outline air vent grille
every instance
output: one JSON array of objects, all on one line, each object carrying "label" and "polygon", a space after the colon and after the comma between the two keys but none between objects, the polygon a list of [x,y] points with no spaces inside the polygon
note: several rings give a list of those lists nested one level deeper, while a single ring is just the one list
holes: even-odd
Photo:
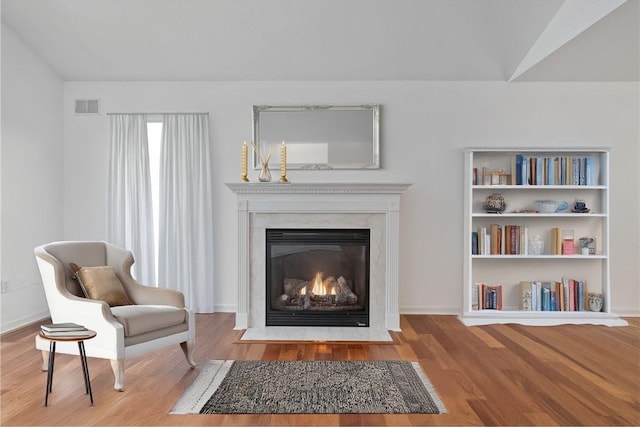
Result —
[{"label": "air vent grille", "polygon": [[100,103],[99,99],[75,99],[75,114],[80,115],[96,115],[100,114]]}]

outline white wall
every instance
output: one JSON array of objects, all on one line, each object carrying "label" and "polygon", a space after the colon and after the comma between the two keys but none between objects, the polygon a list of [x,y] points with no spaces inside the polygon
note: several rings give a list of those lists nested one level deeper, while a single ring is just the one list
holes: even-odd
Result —
[{"label": "white wall", "polygon": [[[214,163],[213,179],[215,266],[215,286],[216,308],[221,311],[233,311],[236,303],[237,257],[235,197],[223,183],[239,181],[240,175],[240,148],[242,141],[251,139],[251,108],[253,104],[339,104],[378,103],[382,105],[381,154],[383,171],[289,171],[291,181],[379,181],[389,179],[404,180],[414,183],[402,199],[400,274],[400,310],[405,313],[459,313],[462,305],[463,148],[469,146],[611,146],[612,217],[611,236],[613,309],[620,314],[640,314],[640,291],[638,286],[640,250],[639,141],[639,85],[635,83],[514,83],[492,82],[195,82],[167,83],[69,82],[64,85],[65,168],[64,173],[64,239],[105,239],[106,186],[109,134],[108,116],[76,117],[71,109],[75,98],[101,98],[103,112],[210,112]],[[257,173],[251,170],[250,179],[256,181]]]},{"label": "white wall", "polygon": [[9,290],[0,294],[2,311],[0,322],[0,328],[2,332],[48,316],[48,311],[40,277],[33,253],[34,247],[45,242],[62,239],[63,210],[62,205],[63,182],[62,177],[63,117],[62,113],[63,91],[63,82],[40,58],[34,55],[12,31],[3,24],[1,37],[2,67],[1,98],[2,102],[1,197],[2,216],[0,226],[2,231],[0,269],[2,280],[7,282]]}]

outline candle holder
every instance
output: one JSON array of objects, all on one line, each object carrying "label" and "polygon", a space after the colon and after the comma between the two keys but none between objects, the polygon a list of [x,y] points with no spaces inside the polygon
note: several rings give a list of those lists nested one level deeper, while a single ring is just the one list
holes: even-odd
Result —
[{"label": "candle holder", "polygon": [[286,157],[287,159],[286,147],[285,143],[283,140],[280,152],[280,177],[279,182],[283,183],[287,183],[289,182],[286,176],[286,161],[287,163]]},{"label": "candle holder", "polygon": [[241,160],[241,182],[245,183],[250,181],[249,180],[247,174],[248,149],[245,141],[242,147]]}]

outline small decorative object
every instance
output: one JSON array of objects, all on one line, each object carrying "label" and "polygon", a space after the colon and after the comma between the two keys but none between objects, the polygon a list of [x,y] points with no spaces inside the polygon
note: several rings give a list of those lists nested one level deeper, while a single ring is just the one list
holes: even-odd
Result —
[{"label": "small decorative object", "polygon": [[506,203],[504,198],[502,194],[498,193],[493,193],[486,198],[484,205],[484,209],[489,213],[497,213],[499,214],[504,212],[506,208]]},{"label": "small decorative object", "polygon": [[242,147],[241,158],[241,182],[249,182],[249,180],[247,176],[247,166],[248,148],[245,140]]},{"label": "small decorative object", "polygon": [[283,140],[282,145],[280,151],[280,180],[278,180],[282,183],[287,183],[288,181],[287,177],[286,176],[287,168],[286,163],[287,165],[287,149],[284,141]]},{"label": "small decorative object", "polygon": [[[580,245],[582,249],[583,254],[586,255],[595,255],[596,253],[596,247],[595,238],[589,237],[582,237],[578,240],[580,240]],[[585,248],[587,249],[587,253],[585,253]]]},{"label": "small decorative object", "polygon": [[267,163],[263,163],[259,174],[259,181],[262,182],[271,182],[271,174]]},{"label": "small decorative object", "polygon": [[582,238],[580,240],[581,251],[582,255],[589,255],[589,252],[588,239]]},{"label": "small decorative object", "polygon": [[507,185],[508,177],[511,175],[500,168],[496,171],[488,171],[484,165],[482,168],[482,181],[481,185]]},{"label": "small decorative object", "polygon": [[529,243],[529,254],[532,255],[542,255],[544,252],[544,239],[539,235],[535,235],[530,238]]},{"label": "small decorative object", "polygon": [[271,182],[271,174],[268,166],[270,159],[272,153],[270,149],[266,155],[263,154],[261,149],[257,146],[255,142],[252,142],[252,146],[256,155],[260,161],[261,167],[259,178],[259,182]]},{"label": "small decorative object", "polygon": [[603,306],[603,295],[600,293],[588,293],[588,297],[589,307],[590,310],[595,312],[599,312],[602,310]]},{"label": "small decorative object", "polygon": [[534,211],[541,213],[555,213],[558,208],[559,204],[557,201],[549,200],[538,200],[533,203],[532,207]]},{"label": "small decorative object", "polygon": [[574,206],[572,210],[572,212],[577,213],[588,213],[591,211],[590,210],[586,205],[585,201],[581,200],[577,200],[574,204]]},{"label": "small decorative object", "polygon": [[545,200],[538,200],[533,203],[532,208],[534,211],[542,213],[551,213],[562,212],[568,208],[568,203],[563,201]]}]

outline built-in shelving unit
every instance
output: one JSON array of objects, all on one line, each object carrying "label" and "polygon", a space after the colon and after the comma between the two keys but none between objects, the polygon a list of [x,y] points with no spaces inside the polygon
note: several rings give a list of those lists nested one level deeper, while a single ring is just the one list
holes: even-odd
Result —
[{"label": "built-in shelving unit", "polygon": [[[460,318],[467,326],[497,323],[516,323],[529,325],[594,324],[622,326],[628,323],[611,312],[611,296],[609,246],[609,151],[603,148],[535,148],[531,149],[511,148],[474,148],[465,150],[464,209],[464,269],[463,312]],[[564,277],[586,282],[588,291],[603,294],[603,306],[600,312],[591,311],[587,300],[583,301],[585,310],[522,310],[520,282],[525,281],[561,281]],[[475,309],[474,288],[478,282],[502,286],[502,309]],[[502,234],[499,253],[487,254],[475,250],[477,240],[471,236],[483,228],[489,229],[493,223],[498,225]],[[552,248],[553,229],[572,230],[575,237],[576,254],[563,254]],[[516,254],[505,250],[506,225],[526,228],[526,238]],[[535,202],[545,200],[566,202],[569,208],[563,211],[542,213],[533,208]],[[506,209],[501,213],[490,213],[485,210],[485,199],[498,192],[506,201]],[[582,167],[582,176],[573,181],[574,170],[559,169],[559,163],[571,164],[574,159],[578,159],[578,168]],[[595,248],[588,254],[582,254],[580,243],[582,237],[594,238]],[[545,242],[542,251],[532,251],[529,244],[534,237]],[[589,212],[571,212],[577,201],[584,201]],[[532,171],[530,163],[522,164],[522,158],[536,163],[537,171]],[[589,166],[585,176],[585,161],[588,157]]]}]

